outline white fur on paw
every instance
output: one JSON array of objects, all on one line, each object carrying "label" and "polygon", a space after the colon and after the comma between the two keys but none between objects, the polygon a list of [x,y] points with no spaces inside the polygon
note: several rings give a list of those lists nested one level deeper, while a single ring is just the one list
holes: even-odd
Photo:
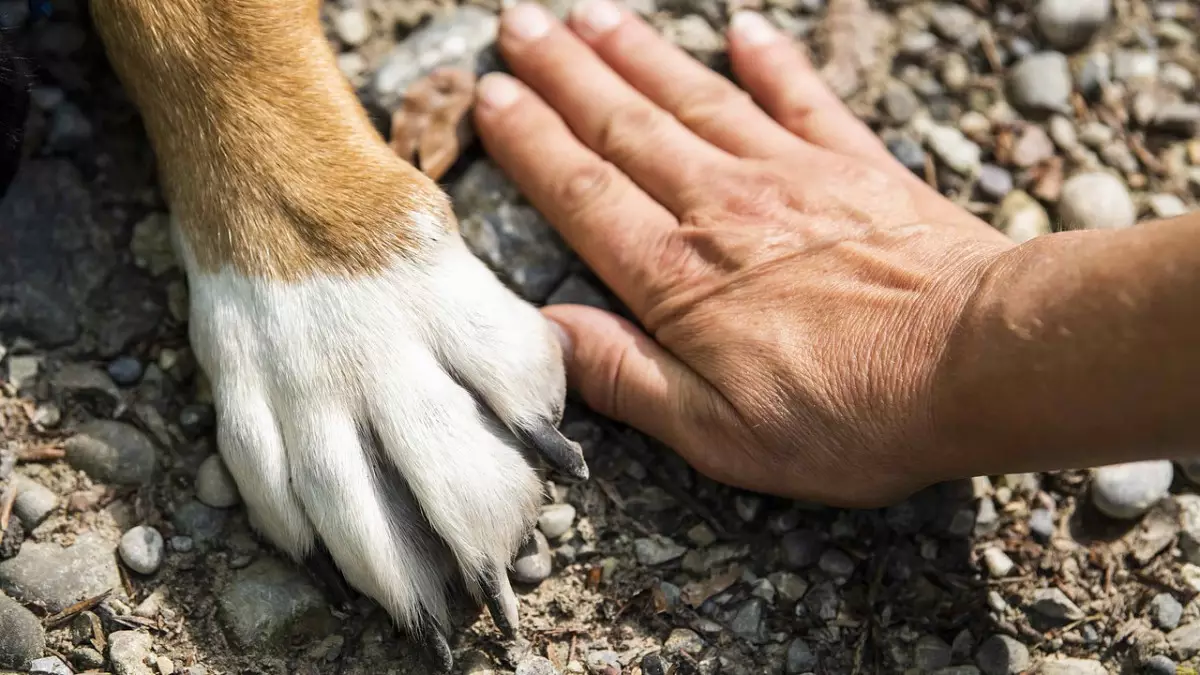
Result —
[{"label": "white fur on paw", "polygon": [[530,445],[566,471],[586,477],[581,453],[556,430],[566,393],[559,345],[542,315],[505,288],[457,237],[447,237],[422,265],[402,261],[380,275],[368,277],[316,277],[296,284],[248,278],[230,270],[207,274],[189,263],[192,345],[211,382],[217,411],[219,447],[256,527],[292,556],[302,560],[321,541],[350,584],[377,600],[409,631],[448,631],[447,585],[462,582],[477,599],[488,603],[498,623],[515,622],[516,604],[505,571],[533,526],[542,497],[542,483],[531,465]]}]

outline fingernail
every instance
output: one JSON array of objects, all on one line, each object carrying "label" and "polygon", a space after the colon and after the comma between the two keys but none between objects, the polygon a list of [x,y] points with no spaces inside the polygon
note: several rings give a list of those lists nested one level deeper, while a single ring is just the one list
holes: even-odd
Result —
[{"label": "fingernail", "polygon": [[501,110],[508,107],[516,101],[520,93],[516,82],[508,75],[496,71],[485,75],[480,79],[477,85],[477,96],[480,105],[495,110]]},{"label": "fingernail", "polygon": [[731,19],[731,30],[739,40],[750,46],[759,46],[771,43],[778,37],[778,33],[772,25],[760,14],[746,10],[738,10]]},{"label": "fingernail", "polygon": [[623,17],[621,10],[617,5],[607,0],[585,0],[572,9],[572,17],[578,22],[580,27],[585,28],[589,34],[585,37],[598,37],[610,31],[621,23]]},{"label": "fingernail", "polygon": [[548,33],[550,29],[550,20],[545,10],[537,4],[529,2],[521,2],[503,14],[502,21],[505,31],[520,40],[529,41],[540,38]]}]

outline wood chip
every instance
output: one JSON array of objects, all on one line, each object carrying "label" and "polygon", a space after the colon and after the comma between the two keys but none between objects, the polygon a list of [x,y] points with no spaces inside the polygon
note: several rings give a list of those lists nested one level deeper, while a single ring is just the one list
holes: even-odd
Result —
[{"label": "wood chip", "polygon": [[78,602],[53,615],[47,617],[42,621],[46,627],[52,628],[65,622],[80,613],[92,609],[101,603],[113,592],[111,588],[98,595]]}]

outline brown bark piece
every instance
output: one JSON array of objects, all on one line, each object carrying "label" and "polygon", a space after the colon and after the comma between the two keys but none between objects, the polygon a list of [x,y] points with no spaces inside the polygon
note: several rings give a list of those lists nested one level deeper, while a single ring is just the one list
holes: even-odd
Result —
[{"label": "brown bark piece", "polygon": [[443,68],[412,84],[407,91],[402,106],[393,113],[390,145],[396,153],[435,180],[439,180],[454,163],[471,139],[471,131],[467,115],[472,105],[476,78],[473,73],[461,69]]}]

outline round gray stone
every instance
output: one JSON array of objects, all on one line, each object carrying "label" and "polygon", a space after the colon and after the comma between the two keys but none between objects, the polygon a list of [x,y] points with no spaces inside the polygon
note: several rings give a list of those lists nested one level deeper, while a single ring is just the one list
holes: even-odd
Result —
[{"label": "round gray stone", "polygon": [[981,644],[976,654],[976,663],[985,675],[1015,675],[1028,669],[1031,663],[1030,656],[1028,649],[1024,644],[1006,635],[993,635]]},{"label": "round gray stone", "polygon": [[1061,50],[1074,50],[1087,44],[1108,19],[1111,13],[1111,0],[1040,0],[1035,11],[1035,19],[1039,30],[1052,46]]},{"label": "round gray stone", "polygon": [[570,529],[576,516],[576,508],[570,504],[551,504],[543,507],[538,519],[538,526],[548,539],[556,539],[567,533]]},{"label": "round gray stone", "polygon": [[1072,77],[1067,58],[1059,52],[1046,51],[1030,54],[1019,61],[1009,72],[1008,85],[1010,100],[1017,108],[1036,113],[1053,112],[1065,112],[1069,110],[1069,100],[1073,86]]},{"label": "round gray stone", "polygon": [[150,439],[139,430],[127,424],[108,420],[93,420],[79,425],[76,435],[68,439],[64,445],[67,460],[73,466],[84,471],[94,479],[101,482],[132,486],[148,484],[153,477],[156,465],[156,450]]},{"label": "round gray stone", "polygon": [[149,634],[130,630],[113,632],[108,636],[109,644],[109,657],[115,675],[155,675],[154,671],[145,663],[147,657],[151,655],[153,640]]},{"label": "round gray stone", "polygon": [[226,508],[234,506],[240,502],[240,497],[237,486],[218,453],[206,458],[201,464],[198,470],[195,485],[197,499],[205,505],[216,508]]},{"label": "round gray stone", "polygon": [[1182,616],[1183,608],[1180,602],[1168,593],[1160,593],[1153,598],[1149,604],[1149,614],[1151,619],[1156,626],[1165,631],[1174,630],[1178,625]]},{"label": "round gray stone", "polygon": [[141,574],[152,574],[158,570],[162,563],[164,550],[164,541],[162,536],[155,528],[147,526],[137,526],[126,532],[122,537],[118,549],[122,559],[131,569]]},{"label": "round gray stone", "polygon": [[552,559],[549,544],[545,536],[538,530],[534,530],[531,537],[522,547],[513,563],[512,578],[516,582],[524,584],[536,584],[540,583],[550,576],[552,569]]},{"label": "round gray stone", "polygon": [[1077,174],[1068,179],[1063,186],[1058,206],[1058,216],[1063,228],[1076,230],[1085,229],[1113,229],[1126,228],[1135,224],[1137,219],[1137,209],[1124,181],[1110,172],[1098,171]]},{"label": "round gray stone", "polygon": [[21,521],[27,531],[31,531],[41,524],[57,506],[58,500],[57,494],[35,481],[19,475],[14,478],[18,492],[13,507],[13,512]]},{"label": "round gray stone", "polygon": [[30,661],[40,656],[45,648],[45,635],[40,621],[22,605],[4,594],[0,594],[0,668],[24,669]]},{"label": "round gray stone", "polygon": [[21,602],[42,604],[51,612],[58,612],[80,600],[93,597],[114,588],[114,597],[123,598],[124,593],[113,544],[94,531],[78,536],[73,545],[65,547],[49,542],[26,542],[18,555],[0,563],[0,589]]},{"label": "round gray stone", "polygon": [[1173,477],[1174,466],[1168,459],[1110,465],[1094,469],[1092,473],[1092,500],[1097,509],[1112,518],[1124,520],[1138,518],[1156,503],[1168,496]]},{"label": "round gray stone", "polygon": [[262,558],[236,572],[229,583],[218,595],[219,615],[235,642],[244,649],[259,648],[293,637],[302,636],[323,636],[333,628],[333,620],[322,593],[297,569],[274,558]]}]

